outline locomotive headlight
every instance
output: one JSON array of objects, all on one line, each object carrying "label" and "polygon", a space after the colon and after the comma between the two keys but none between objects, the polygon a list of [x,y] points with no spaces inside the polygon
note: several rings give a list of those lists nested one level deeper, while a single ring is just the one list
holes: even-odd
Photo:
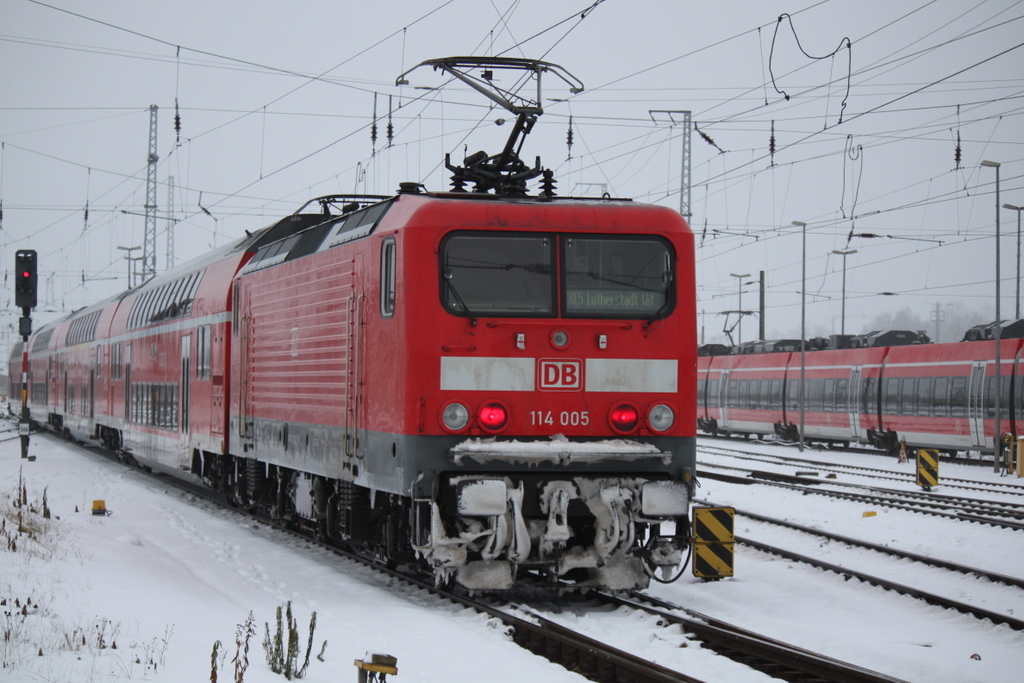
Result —
[{"label": "locomotive headlight", "polygon": [[459,431],[465,428],[469,422],[470,414],[467,408],[463,405],[456,402],[446,406],[442,412],[441,418],[444,426],[451,431]]},{"label": "locomotive headlight", "polygon": [[662,404],[657,404],[650,409],[647,416],[648,424],[653,431],[660,432],[665,432],[673,426],[674,422],[674,411],[668,405]]},{"label": "locomotive headlight", "polygon": [[507,425],[509,413],[507,407],[500,403],[492,401],[481,406],[478,412],[477,417],[479,423],[486,431],[493,432],[499,431]]},{"label": "locomotive headlight", "polygon": [[640,419],[639,413],[634,406],[627,404],[619,404],[611,409],[609,413],[609,420],[610,424],[615,431],[622,433],[626,433],[635,429]]}]

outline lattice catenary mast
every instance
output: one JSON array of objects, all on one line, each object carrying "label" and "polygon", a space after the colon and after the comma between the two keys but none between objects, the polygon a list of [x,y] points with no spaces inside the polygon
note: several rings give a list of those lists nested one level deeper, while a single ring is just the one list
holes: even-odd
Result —
[{"label": "lattice catenary mast", "polygon": [[157,105],[151,105],[149,109],[150,113],[148,167],[147,172],[145,214],[145,232],[143,248],[143,259],[142,278],[143,282],[148,281],[156,274],[156,221],[157,203],[156,194],[157,190],[156,175],[158,157],[157,152]]}]

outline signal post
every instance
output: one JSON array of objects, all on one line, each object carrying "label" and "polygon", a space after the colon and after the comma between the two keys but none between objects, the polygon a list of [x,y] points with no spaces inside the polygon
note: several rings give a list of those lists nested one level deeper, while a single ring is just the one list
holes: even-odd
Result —
[{"label": "signal post", "polygon": [[22,389],[22,410],[19,425],[19,434],[21,442],[21,458],[28,458],[29,435],[30,431],[28,401],[28,341],[32,331],[31,309],[37,306],[37,254],[35,250],[17,250],[16,255],[15,305],[23,310],[19,323],[19,331],[23,341],[23,358],[21,383]]}]

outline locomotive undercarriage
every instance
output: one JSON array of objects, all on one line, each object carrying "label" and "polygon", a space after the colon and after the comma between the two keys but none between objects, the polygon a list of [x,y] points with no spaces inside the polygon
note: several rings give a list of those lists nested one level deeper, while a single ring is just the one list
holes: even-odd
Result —
[{"label": "locomotive undercarriage", "polygon": [[[689,540],[686,534],[689,502],[686,487],[676,482],[615,475],[541,476],[457,475],[439,482],[434,497],[416,500],[366,489],[351,482],[312,475],[246,458],[199,453],[193,457],[193,471],[210,487],[225,494],[240,507],[346,545],[389,566],[417,565],[433,574],[438,584],[456,583],[469,590],[499,591],[530,584],[567,586],[580,589],[596,586],[620,591],[646,587],[654,571],[670,572],[679,565]],[[662,525],[669,522],[681,535],[661,534]]]},{"label": "locomotive undercarriage", "polygon": [[687,536],[660,535],[661,522],[675,522],[678,528],[685,529],[689,503],[685,487],[677,483],[618,476],[500,477],[493,475],[459,475],[442,482],[433,500],[416,500],[414,524],[415,551],[429,564],[439,582],[453,581],[471,590],[507,590],[534,580],[580,588],[595,586],[621,591],[648,586],[650,574],[660,568],[670,570],[680,563]]}]

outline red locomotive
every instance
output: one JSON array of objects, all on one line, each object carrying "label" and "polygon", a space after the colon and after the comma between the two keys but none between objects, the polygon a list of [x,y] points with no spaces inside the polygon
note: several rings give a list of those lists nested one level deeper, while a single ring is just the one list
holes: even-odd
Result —
[{"label": "red locomotive", "polygon": [[[514,153],[499,163],[478,154],[455,170],[458,182],[477,182],[477,192],[428,193],[409,183],[394,197],[327,197],[257,233],[38,331],[29,341],[31,418],[82,440],[95,439],[148,467],[197,478],[242,505],[348,543],[391,563],[416,563],[469,589],[500,590],[535,581],[624,589],[645,586],[653,573],[677,567],[689,543],[686,532],[695,465],[696,361],[694,250],[691,231],[676,211],[622,200],[556,198],[548,174],[538,196],[526,197],[523,168]],[[20,366],[20,347],[11,357]]]}]

